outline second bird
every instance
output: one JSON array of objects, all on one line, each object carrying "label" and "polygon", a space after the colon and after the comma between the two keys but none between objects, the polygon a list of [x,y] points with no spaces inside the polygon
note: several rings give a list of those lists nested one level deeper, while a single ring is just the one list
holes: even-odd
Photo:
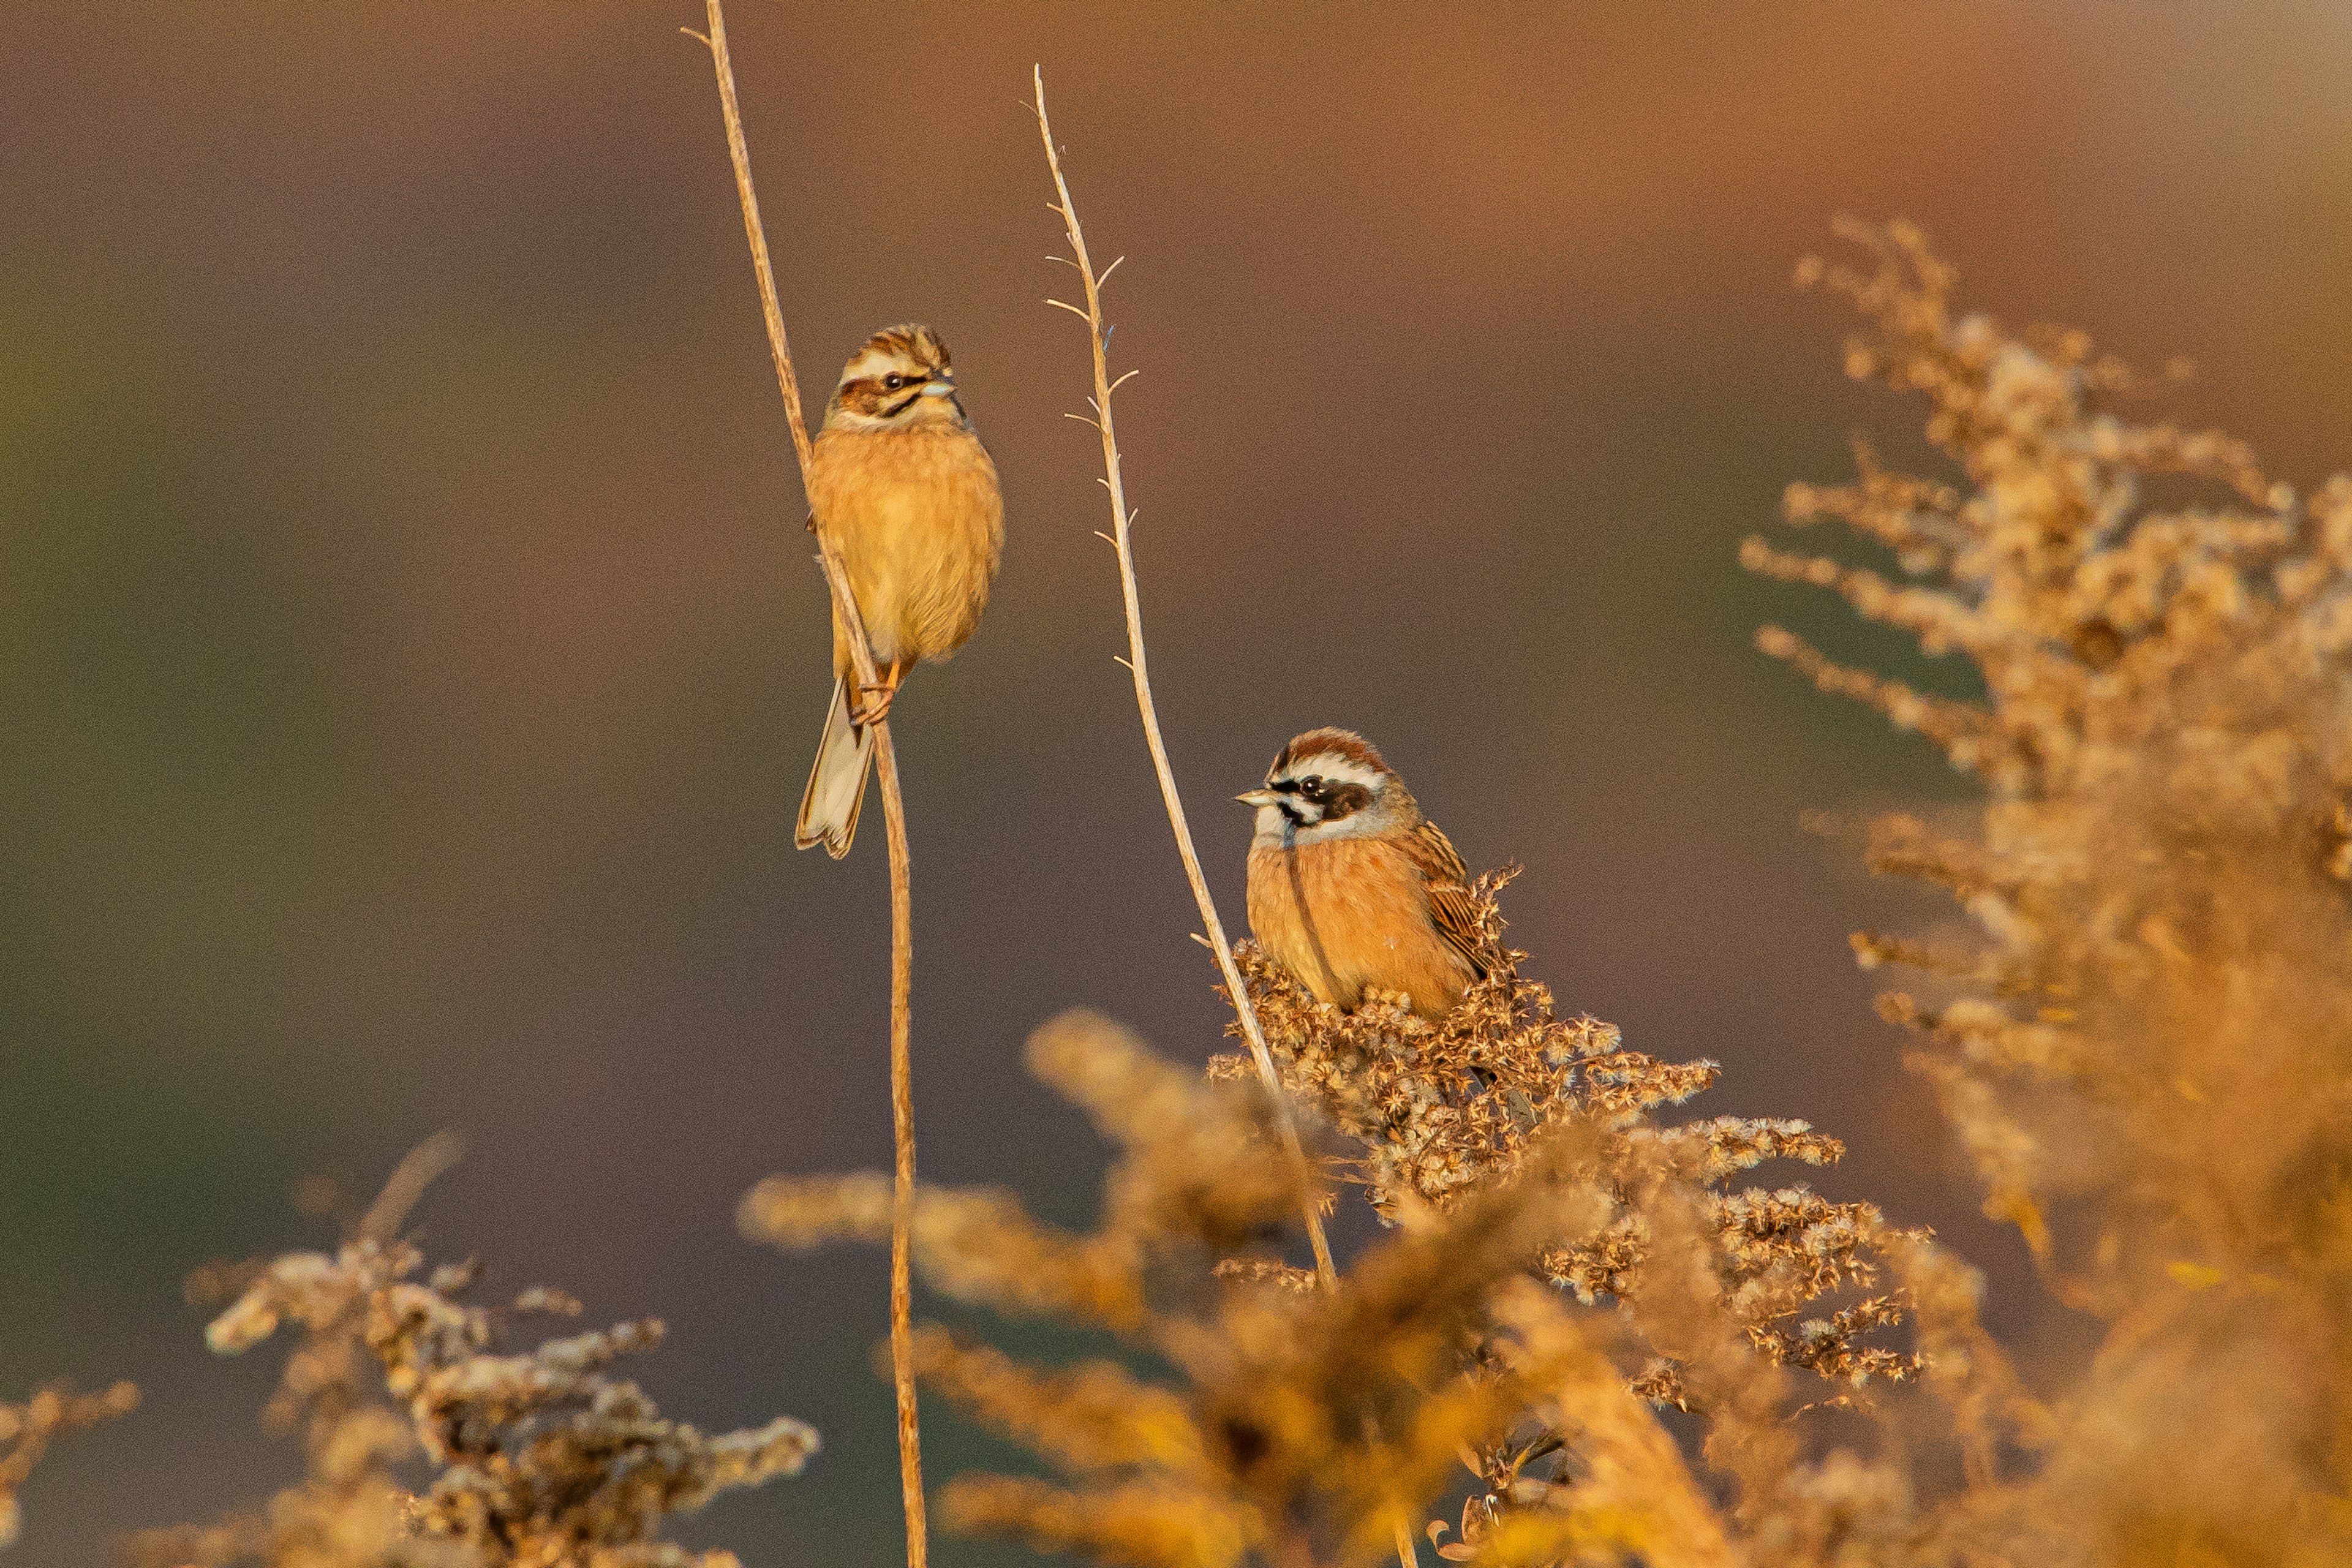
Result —
[{"label": "second bird", "polygon": [[854,838],[874,750],[871,724],[885,715],[902,679],[917,661],[947,659],[976,630],[998,570],[1003,538],[1003,507],[996,469],[959,401],[946,345],[929,327],[910,323],[877,332],[845,365],[815,441],[808,475],[811,528],[837,548],[871,646],[879,682],[874,689],[858,689],[846,634],[837,611],[834,618],[835,689],[820,748],[800,807],[795,843],[803,848],[822,844],[835,859],[847,853]]},{"label": "second bird", "polygon": [[1493,971],[1500,958],[1483,939],[1465,864],[1443,831],[1426,818],[1402,780],[1361,735],[1328,727],[1297,736],[1276,757],[1263,786],[1235,797],[1256,809],[1255,835],[1248,858],[1247,913],[1255,939],[1319,1000],[1352,1010],[1369,987],[1408,993],[1416,1014],[1439,1019],[1458,1005],[1470,984]]}]

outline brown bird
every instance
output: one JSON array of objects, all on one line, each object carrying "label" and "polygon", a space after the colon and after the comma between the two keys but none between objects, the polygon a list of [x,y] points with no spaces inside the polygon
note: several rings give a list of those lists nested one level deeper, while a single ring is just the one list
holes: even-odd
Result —
[{"label": "brown bird", "polygon": [[919,660],[944,661],[976,630],[998,570],[1003,538],[1003,505],[996,469],[958,398],[946,344],[928,327],[910,323],[879,331],[847,363],[830,402],[809,466],[810,528],[836,546],[870,643],[879,681],[851,695],[855,674],[844,623],[834,616],[835,689],[820,748],[800,807],[795,843],[803,849],[822,843],[836,859],[852,845],[873,756],[871,724],[885,716],[905,674]]},{"label": "brown bird", "polygon": [[1352,1009],[1369,986],[1407,993],[1417,1014],[1434,1020],[1452,1011],[1471,984],[1495,968],[1500,956],[1482,941],[1465,864],[1443,831],[1426,818],[1405,784],[1368,741],[1350,731],[1325,727],[1298,735],[1277,754],[1263,786],[1235,797],[1256,809],[1255,832],[1248,858],[1247,913],[1255,938],[1320,1000]]}]

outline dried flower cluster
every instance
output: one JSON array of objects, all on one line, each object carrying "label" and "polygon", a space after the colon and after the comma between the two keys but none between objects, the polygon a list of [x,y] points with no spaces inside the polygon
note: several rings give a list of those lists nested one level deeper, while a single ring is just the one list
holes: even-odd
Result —
[{"label": "dried flower cluster", "polygon": [[[1975,1273],[1868,1205],[1735,1184],[1768,1158],[1826,1163],[1839,1146],[1800,1122],[1660,1119],[1713,1079],[1711,1063],[1663,1064],[1509,970],[1434,1023],[1378,995],[1350,1014],[1321,1005],[1244,946],[1243,977],[1288,1089],[1352,1147],[1330,1163],[1391,1226],[1328,1290],[1276,1251],[1291,1199],[1235,1058],[1193,1086],[1101,1019],[1068,1017],[1040,1034],[1032,1065],[1087,1106],[1121,1149],[1097,1232],[1043,1227],[1003,1194],[924,1194],[918,1258],[935,1285],[965,1300],[1104,1328],[1173,1375],[1152,1381],[1120,1360],[1041,1370],[935,1331],[920,1342],[932,1385],[1049,1462],[1063,1479],[963,1478],[945,1493],[950,1521],[1110,1562],[1171,1565],[1372,1562],[1444,1499],[1456,1458],[1475,1474],[1457,1527],[1429,1526],[1444,1557],[1482,1563],[1969,1564],[2315,1563],[2352,1558],[2352,1290],[2351,728],[2345,722],[2352,607],[2352,483],[2333,481],[2307,506],[2263,477],[2242,444],[2106,412],[2140,384],[2075,333],[2011,334],[1948,309],[1951,277],[1901,229],[1855,233],[1880,258],[1874,272],[1808,268],[1856,299],[1875,330],[1849,346],[1848,368],[1928,398],[1928,437],[1957,466],[1948,481],[1895,475],[1865,450],[1856,485],[1792,489],[1790,520],[1841,519],[1884,551],[1895,574],[1748,542],[1750,567],[1837,590],[1864,613],[1974,663],[1984,697],[1939,696],[1839,664],[1777,628],[1762,646],[1935,741],[1992,792],[1969,828],[1891,817],[1874,830],[1873,864],[1951,889],[1972,934],[1855,939],[1864,962],[1922,967],[1934,989],[1882,1004],[1927,1041],[1917,1058],[1988,1182],[1990,1211],[2019,1224],[2063,1301],[2108,1321],[2099,1355],[2034,1398],[1978,1323]],[[881,1188],[856,1179],[766,1183],[745,1205],[747,1231],[788,1245],[882,1233]],[[1696,1414],[1696,1457],[1660,1423],[1664,1405]],[[1478,888],[1490,938],[1501,939],[1494,877]]]},{"label": "dried flower cluster", "polygon": [[[1462,1222],[1486,1238],[1483,1254],[1406,1237],[1359,1265],[1337,1302],[1275,1268],[1250,1277],[1215,1267],[1239,1249],[1264,1246],[1300,1202],[1259,1113],[1262,1098],[1236,1086],[1204,1084],[1151,1055],[1121,1027],[1091,1015],[1069,1014],[1044,1027],[1030,1043],[1031,1068],[1080,1104],[1123,1152],[1108,1179],[1100,1228],[1076,1236],[1043,1225],[1005,1194],[921,1192],[915,1256],[927,1279],[948,1294],[1015,1313],[1049,1312],[1114,1334],[1181,1369],[1183,1388],[1148,1383],[1111,1360],[1041,1372],[933,1331],[920,1341],[926,1377],[982,1422],[1027,1443],[1071,1479],[1068,1486],[1013,1478],[962,1478],[943,1497],[951,1524],[1018,1532],[1039,1543],[1136,1563],[1304,1562],[1320,1531],[1385,1543],[1392,1512],[1454,1463],[1455,1444],[1487,1426],[1492,1385],[1459,1382],[1435,1405],[1417,1390],[1444,1379],[1485,1289],[1534,1248],[1522,1212],[1498,1204]],[[752,1237],[799,1247],[837,1237],[877,1239],[883,1224],[874,1178],[771,1178],[745,1199],[742,1226]]]},{"label": "dried flower cluster", "polygon": [[[2318,1568],[2352,1555],[2352,479],[2297,498],[2236,441],[2116,413],[2147,388],[2077,332],[2011,332],[1952,309],[1953,275],[1903,226],[1848,229],[1876,265],[1801,268],[1861,308],[1847,369],[1924,399],[1941,478],[1898,473],[1865,448],[1853,484],[1790,488],[1789,523],[1843,522],[1864,563],[1748,541],[1751,569],[1824,589],[1974,671],[1941,694],[1844,665],[1779,627],[1759,640],[1811,679],[1929,738],[1989,792],[1979,809],[1873,824],[1871,864],[1949,890],[1965,918],[1927,936],[1857,935],[1863,963],[1919,971],[1916,989],[1882,997],[1987,1186],[1987,1212],[2018,1226],[2058,1300],[2102,1325],[2096,1354],[2021,1379],[1978,1322],[1979,1278],[1922,1232],[1798,1185],[1741,1185],[1767,1160],[1827,1165],[1841,1145],[1797,1121],[1671,1118],[1717,1070],[1648,1058],[1507,963],[1437,1022],[1377,994],[1351,1013],[1320,1004],[1248,943],[1235,967],[1286,1094],[1320,1121],[1322,1167],[1303,1165],[1252,1061],[1219,1058],[1204,1082],[1099,1016],[1067,1014],[1030,1041],[1031,1068],[1085,1110],[1118,1151],[1091,1231],[1045,1225],[1007,1193],[921,1189],[910,1216],[914,1260],[941,1293],[1010,1314],[1055,1317],[1101,1337],[1103,1355],[1047,1368],[935,1328],[907,1347],[929,1386],[1037,1457],[1053,1477],[963,1476],[940,1494],[949,1522],[1101,1561],[1163,1568],[1304,1568],[1437,1554],[1492,1568],[1644,1563],[1658,1568]],[[308,1475],[258,1513],[136,1539],[132,1557],[155,1568],[719,1568],[734,1559],[658,1542],[664,1516],[803,1465],[816,1436],[793,1419],[714,1438],[663,1418],[612,1363],[659,1341],[650,1321],[499,1351],[514,1318],[580,1310],[559,1291],[530,1290],[503,1311],[468,1303],[472,1265],[426,1271],[401,1218],[448,1149],[413,1156],[340,1249],[217,1271],[216,1351],[300,1328],[268,1418],[302,1439]],[[744,1234],[783,1247],[893,1237],[888,1177],[772,1177],[741,1204]],[[0,1542],[15,1524],[14,1491],[54,1435],[129,1407],[126,1388],[0,1408]],[[1297,1226],[1357,1184],[1384,1226],[1335,1279],[1297,1266]],[[1485,937],[1501,949],[1500,873],[1476,885]]]},{"label": "dried flower cluster", "polygon": [[[1582,1301],[1627,1297],[1650,1247],[1661,1180],[1697,1206],[1711,1235],[1723,1295],[1756,1345],[1775,1359],[1859,1384],[1874,1377],[1901,1380],[1917,1370],[1915,1356],[1864,1342],[1868,1331],[1901,1321],[1898,1295],[1864,1296],[1821,1318],[1801,1316],[1828,1294],[1880,1281],[1885,1247],[1925,1242],[1925,1233],[1890,1231],[1873,1205],[1832,1202],[1802,1186],[1732,1190],[1731,1181],[1771,1158],[1824,1166],[1841,1157],[1843,1146],[1799,1121],[1720,1118],[1661,1127],[1653,1115],[1711,1085],[1719,1071],[1712,1061],[1670,1064],[1624,1047],[1619,1030],[1587,1016],[1559,1019],[1549,988],[1517,972],[1527,954],[1515,952],[1442,1021],[1421,1019],[1401,999],[1375,994],[1351,1013],[1319,1001],[1252,943],[1239,952],[1254,1005],[1290,1089],[1361,1146],[1351,1172],[1386,1217],[1417,1200],[1443,1214],[1458,1199],[1513,1173],[1549,1131],[1574,1120],[1600,1128],[1599,1168],[1612,1204],[1608,1221],[1590,1234],[1553,1237],[1538,1258],[1542,1274],[1573,1289]],[[1471,891],[1489,951],[1505,951],[1497,893],[1516,871],[1481,876]],[[1671,1361],[1658,1360],[1641,1380],[1643,1394],[1687,1407]],[[1241,1078],[1246,1065],[1230,1056],[1213,1060],[1211,1076]]]},{"label": "dried flower cluster", "polygon": [[[461,1300],[478,1272],[472,1263],[437,1268],[419,1282],[424,1256],[406,1241],[386,1238],[420,1185],[414,1156],[357,1234],[334,1254],[299,1252],[232,1272],[251,1277],[206,1333],[215,1352],[238,1354],[292,1322],[303,1331],[266,1415],[276,1429],[300,1432],[309,1463],[305,1480],[276,1496],[264,1512],[232,1516],[215,1525],[144,1532],[132,1542],[132,1560],[157,1568],[256,1563],[273,1568],[733,1568],[732,1552],[689,1551],[655,1538],[664,1516],[695,1509],[719,1491],[798,1472],[818,1446],[814,1431],[793,1417],[714,1437],[662,1416],[640,1389],[606,1370],[617,1358],[658,1345],[662,1325],[648,1320],[544,1342],[529,1352],[499,1353],[494,1348],[518,1316],[577,1316],[581,1304],[556,1289],[528,1289],[504,1312]],[[416,1456],[429,1463],[436,1479],[420,1495],[400,1487],[393,1467]],[[379,1375],[391,1405],[372,1397]]]},{"label": "dried flower cluster", "polygon": [[1785,631],[1766,631],[1763,647],[1931,739],[1991,792],[1974,821],[1936,829],[1908,816],[1876,823],[1870,852],[1877,868],[1947,888],[1968,912],[1967,933],[1929,942],[1858,935],[1861,959],[1926,971],[1924,994],[1890,994],[1881,1008],[1923,1037],[1916,1058],[1989,1187],[1988,1212],[2018,1225],[2061,1300],[2105,1321],[2105,1343],[2032,1435],[2043,1459],[2019,1485],[1983,1499],[1987,1539],[2030,1561],[2303,1563],[2352,1560],[2352,479],[2331,479],[2307,499],[2267,477],[2242,441],[2122,416],[2140,382],[2077,331],[2013,334],[1951,307],[1953,276],[1906,226],[1847,231],[1876,258],[1869,270],[1807,264],[1800,275],[1849,295],[1869,324],[1847,347],[1848,369],[1927,400],[1928,440],[1954,468],[1950,482],[1890,471],[1865,451],[1854,484],[1789,490],[1789,521],[1838,521],[1891,557],[1895,575],[1748,542],[1744,558],[1756,571],[1837,590],[1860,612],[1973,665],[1984,689],[1975,701],[1937,697],[1833,663]]},{"label": "dried flower cluster", "polygon": [[[1756,1542],[1817,1539],[1824,1510],[1845,1507],[1839,1475],[1885,1479],[1847,1455],[1828,1468],[1807,1463],[1789,1421],[1798,1399],[1775,1354],[1860,1382],[1910,1362],[1855,1342],[1895,1313],[1888,1303],[1765,1333],[1800,1302],[1875,1269],[1873,1248],[1928,1284],[1955,1337],[1972,1332],[1970,1289],[1920,1235],[1885,1232],[1869,1214],[1834,1220],[1794,1194],[1727,1194],[1717,1184],[1802,1130],[1656,1129],[1646,1110],[1704,1082],[1705,1069],[1667,1068],[1622,1050],[1604,1025],[1555,1020],[1540,988],[1524,981],[1486,993],[1444,1025],[1419,1026],[1402,1006],[1321,1010],[1253,958],[1270,1040],[1286,1058],[1365,1063],[1405,1041],[1460,1068],[1449,1123],[1407,1088],[1393,1093],[1409,1126],[1486,1129],[1437,1201],[1400,1186],[1385,1199],[1395,1229],[1356,1259],[1334,1293],[1265,1250],[1297,1205],[1248,1083],[1191,1080],[1108,1020],[1074,1013],[1032,1040],[1031,1067],[1085,1107],[1118,1147],[1098,1231],[1076,1236],[1040,1224],[1004,1194],[921,1193],[916,1225],[918,1267],[943,1292],[1007,1312],[1052,1314],[1108,1331],[1178,1372],[1176,1383],[1148,1382],[1117,1361],[1038,1370],[935,1330],[921,1337],[921,1370],[934,1388],[1063,1471],[1066,1481],[967,1476],[944,1492],[949,1521],[1111,1562],[1178,1565],[1373,1560],[1391,1552],[1398,1521],[1420,1531],[1467,1464],[1475,1479],[1445,1555],[1486,1563],[1805,1561]],[[746,1234],[790,1247],[886,1235],[887,1193],[878,1177],[770,1179],[745,1199]],[[1753,1517],[1722,1518],[1643,1394],[1701,1411],[1709,1457],[1741,1479]],[[1548,1277],[1599,1266],[1566,1259],[1613,1247],[1615,1273],[1580,1291]]]},{"label": "dried flower cluster", "polygon": [[21,1514],[16,1494],[57,1436],[128,1414],[138,1405],[138,1390],[128,1382],[118,1382],[101,1394],[76,1395],[68,1385],[59,1384],[39,1390],[23,1405],[0,1405],[0,1549],[13,1543],[20,1533]]}]

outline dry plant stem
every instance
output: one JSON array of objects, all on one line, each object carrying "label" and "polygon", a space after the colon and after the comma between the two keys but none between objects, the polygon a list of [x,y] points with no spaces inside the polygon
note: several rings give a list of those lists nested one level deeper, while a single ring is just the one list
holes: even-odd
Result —
[{"label": "dry plant stem", "polygon": [[[908,1568],[926,1568],[928,1551],[911,1322],[911,1230],[917,1172],[911,1085],[911,889],[905,814],[892,738],[887,720],[873,722],[887,841],[892,930],[891,1065],[895,1157],[890,1309],[890,1336]],[[753,185],[719,0],[706,0],[709,33],[702,38],[712,53],[730,155],[771,350],[805,489],[812,450]],[[857,680],[865,689],[877,685],[876,666],[859,611],[835,547],[820,533],[818,560],[845,626]]]},{"label": "dry plant stem", "polygon": [[[1084,310],[1060,300],[1048,301],[1083,318],[1088,330],[1094,391],[1089,400],[1101,444],[1114,529],[1109,536],[1119,567],[1129,644],[1128,659],[1143,731],[1186,876],[1288,1155],[1309,1179],[1302,1184],[1311,1192],[1314,1185],[1289,1105],[1199,861],[1159,723],[1150,684],[1138,584],[1130,542],[1131,513],[1125,500],[1112,412],[1113,394],[1133,371],[1113,381],[1108,371],[1106,331],[1100,307],[1101,276],[1094,270],[1053,137],[1045,104],[1041,68],[1032,67],[1035,111],[1066,231],[1084,290]],[[1321,1285],[1328,1298],[1337,1292],[1337,1273],[1316,1200],[1311,1194],[1303,1212]],[[1400,1511],[1394,1524],[1398,1557],[1404,1568],[1418,1568],[1411,1525]]]},{"label": "dry plant stem", "polygon": [[[1254,1059],[1271,1099],[1281,1135],[1291,1156],[1305,1166],[1305,1155],[1284,1091],[1201,868],[1159,725],[1150,686],[1137,577],[1130,545],[1130,513],[1126,504],[1111,410],[1116,384],[1108,378],[1099,290],[1101,279],[1092,268],[1069,189],[1061,169],[1045,108],[1041,68],[1033,68],[1036,115],[1059,203],[1055,209],[1064,219],[1084,289],[1085,309],[1049,300],[1078,315],[1087,323],[1095,391],[1090,400],[1102,447],[1115,531],[1108,539],[1117,552],[1124,599],[1130,671],[1145,735],[1181,861]],[[1336,1287],[1336,1272],[1318,1210],[1310,1198],[1305,1216],[1321,1280],[1328,1290]]]}]

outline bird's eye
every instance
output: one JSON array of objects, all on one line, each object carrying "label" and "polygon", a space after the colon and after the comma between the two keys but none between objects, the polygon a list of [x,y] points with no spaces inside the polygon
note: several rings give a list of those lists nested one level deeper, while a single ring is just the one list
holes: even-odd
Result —
[{"label": "bird's eye", "polygon": [[898,374],[894,373],[886,375],[883,380],[885,390],[892,392],[901,389],[905,383],[905,377]]},{"label": "bird's eye", "polygon": [[1302,793],[1311,795],[1319,795],[1323,786],[1323,782],[1319,776],[1311,775],[1300,781],[1299,786]]}]

